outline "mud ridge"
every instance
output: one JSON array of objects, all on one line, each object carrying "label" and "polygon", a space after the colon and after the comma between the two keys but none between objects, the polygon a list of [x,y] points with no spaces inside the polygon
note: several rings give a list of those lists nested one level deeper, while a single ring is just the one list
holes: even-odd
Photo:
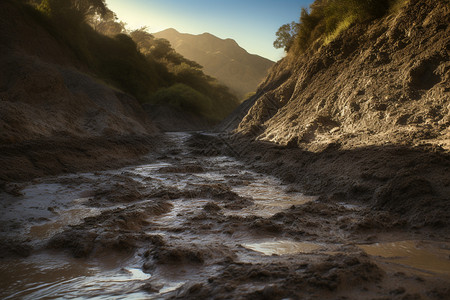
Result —
[{"label": "mud ridge", "polygon": [[[194,134],[192,143],[202,149],[199,153],[207,156],[218,151],[238,158],[256,170],[274,175],[302,192],[313,195],[320,195],[323,201],[334,203],[345,201],[351,203],[363,203],[378,211],[386,210],[399,217],[402,223],[414,228],[427,227],[448,230],[450,223],[450,216],[448,212],[450,207],[450,182],[447,175],[450,169],[450,156],[447,151],[442,151],[431,146],[416,147],[394,146],[371,146],[353,149],[341,149],[337,144],[332,144],[323,151],[313,152],[299,148],[293,148],[260,141],[251,141],[238,135],[224,135],[217,137],[197,138]],[[220,149],[211,145],[225,145]]]},{"label": "mud ridge", "polygon": [[47,140],[43,139],[12,144],[4,144],[0,145],[0,161],[2,165],[0,172],[0,182],[23,181],[45,176],[69,173],[92,171],[114,168],[135,163],[144,155],[152,153],[157,155],[157,149],[162,142],[157,136],[120,136],[118,137],[103,137],[60,139],[51,138]]}]

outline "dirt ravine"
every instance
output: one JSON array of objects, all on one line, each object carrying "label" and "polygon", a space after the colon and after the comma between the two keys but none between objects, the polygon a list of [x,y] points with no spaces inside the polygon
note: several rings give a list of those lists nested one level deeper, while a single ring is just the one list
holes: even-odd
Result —
[{"label": "dirt ravine", "polygon": [[275,65],[254,96],[245,103],[222,123],[217,130],[229,132],[218,142],[232,147],[230,154],[236,155],[259,171],[268,172],[288,182],[295,183],[302,192],[318,195],[330,202],[345,201],[369,205],[375,210],[388,210],[409,228],[429,227],[447,231],[450,227],[450,8],[447,0],[410,0],[380,19],[352,26],[327,45],[318,42],[302,55],[290,53]]},{"label": "dirt ravine", "polygon": [[[301,57],[289,56],[276,64],[255,95],[219,126],[220,133],[200,132],[160,133],[135,100],[86,74],[76,61],[45,32],[23,20],[23,16],[10,1],[0,2],[1,11],[17,18],[0,19],[0,33],[7,43],[0,45],[2,72],[0,76],[0,273],[0,299],[75,298],[146,299],[450,299],[450,64],[450,9],[446,0],[410,0],[396,12],[380,20],[355,26],[324,47],[319,45]],[[190,123],[195,130],[209,125],[187,118],[176,124]],[[19,32],[26,34],[31,42],[23,44]],[[51,51],[39,48],[43,40]],[[167,116],[178,117],[168,110]]]},{"label": "dirt ravine", "polygon": [[63,297],[165,299],[444,299],[449,295],[450,271],[450,240],[444,232],[426,227],[411,229],[390,210],[375,210],[365,203],[349,203],[342,199],[332,201],[319,195],[303,195],[297,184],[258,171],[257,164],[249,167],[230,141],[209,133],[169,133],[164,135],[164,147],[143,157],[140,163],[119,169],[45,177],[18,185],[14,193],[1,192],[0,237],[0,298],[5,299],[27,299]]}]

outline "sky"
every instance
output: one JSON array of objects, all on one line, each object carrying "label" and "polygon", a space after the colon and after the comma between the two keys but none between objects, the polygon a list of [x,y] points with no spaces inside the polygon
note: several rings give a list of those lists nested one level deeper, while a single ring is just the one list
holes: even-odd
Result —
[{"label": "sky", "polygon": [[309,7],[312,0],[202,0],[106,0],[108,7],[115,12],[120,20],[127,23],[127,29],[135,29],[146,26],[148,31],[154,33],[169,28],[174,28],[182,33],[199,34],[207,32],[224,39],[231,38],[250,53],[259,55],[276,61],[284,57],[284,50],[273,48],[273,42],[276,38],[276,32],[281,25],[299,20],[301,7]]}]

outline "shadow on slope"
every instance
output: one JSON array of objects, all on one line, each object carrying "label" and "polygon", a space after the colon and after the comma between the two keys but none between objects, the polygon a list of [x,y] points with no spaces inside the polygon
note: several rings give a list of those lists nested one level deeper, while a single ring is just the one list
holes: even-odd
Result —
[{"label": "shadow on slope", "polygon": [[299,148],[291,148],[262,141],[251,141],[247,138],[239,135],[231,136],[195,135],[190,143],[198,149],[197,155],[210,155],[225,154],[234,156],[259,171],[270,173],[288,183],[295,189],[306,194],[320,195],[322,201],[358,203],[371,206],[374,210],[388,210],[411,227],[419,228],[429,226],[439,228],[447,228],[450,223],[450,181],[448,174],[450,167],[450,154],[432,146],[412,147],[391,145],[385,146],[370,146],[342,150],[338,144],[331,144],[321,152],[306,151]]}]

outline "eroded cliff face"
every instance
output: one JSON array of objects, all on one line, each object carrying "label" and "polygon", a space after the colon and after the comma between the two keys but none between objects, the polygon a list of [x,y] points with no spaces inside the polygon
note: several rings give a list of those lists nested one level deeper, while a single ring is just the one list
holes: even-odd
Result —
[{"label": "eroded cliff face", "polygon": [[235,113],[222,123],[220,129],[233,132],[228,143],[233,146],[233,153],[244,159],[258,170],[266,170],[288,182],[295,184],[298,189],[305,193],[322,196],[323,202],[353,201],[370,205],[375,210],[386,210],[409,226],[448,226],[450,222],[450,180],[448,174],[450,167],[450,9],[447,1],[425,1],[411,0],[395,13],[371,23],[354,26],[328,45],[318,46],[301,56],[289,55],[274,66],[254,97],[243,103]]},{"label": "eroded cliff face", "polygon": [[431,144],[450,150],[450,26],[450,9],[446,1],[425,1],[411,0],[398,11],[378,21],[353,27],[329,44],[322,46],[316,51],[310,51],[299,57],[291,54],[276,64],[252,100],[253,104],[236,129],[236,133],[253,136],[258,140],[267,141],[318,152],[332,145],[341,149],[349,149],[362,146],[396,144],[410,145]]}]

